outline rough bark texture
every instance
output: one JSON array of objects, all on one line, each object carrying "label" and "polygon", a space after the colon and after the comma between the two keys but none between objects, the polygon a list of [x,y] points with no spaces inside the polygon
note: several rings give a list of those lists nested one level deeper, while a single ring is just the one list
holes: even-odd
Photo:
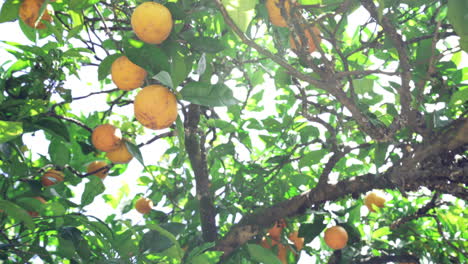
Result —
[{"label": "rough bark texture", "polygon": [[204,145],[204,141],[200,139],[197,129],[200,118],[200,108],[198,105],[191,104],[189,108],[185,130],[185,145],[195,176],[197,197],[200,202],[200,218],[203,236],[203,239],[207,242],[211,242],[217,240],[217,229],[215,220],[216,212],[213,201],[213,197],[209,190],[209,178],[206,159],[206,155]]}]

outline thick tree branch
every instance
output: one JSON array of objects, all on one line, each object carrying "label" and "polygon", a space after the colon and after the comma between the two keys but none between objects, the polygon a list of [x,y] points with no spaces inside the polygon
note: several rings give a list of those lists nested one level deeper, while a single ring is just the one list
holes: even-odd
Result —
[{"label": "thick tree branch", "polygon": [[[440,177],[432,171],[420,167],[421,163],[431,156],[435,157],[439,154],[456,149],[468,144],[468,119],[461,119],[454,122],[445,130],[439,134],[437,138],[440,142],[433,142],[429,145],[423,144],[414,154],[412,162],[396,165],[379,176],[372,174],[367,174],[360,176],[342,180],[336,184],[325,184],[317,188],[312,189],[302,194],[250,215],[244,217],[237,225],[233,226],[228,234],[216,244],[216,250],[224,251],[226,256],[230,255],[235,249],[248,242],[251,238],[259,233],[262,229],[272,225],[277,220],[303,214],[306,209],[323,204],[327,201],[333,201],[344,198],[349,195],[357,196],[373,189],[394,189],[399,186],[407,191],[416,190],[423,186],[433,189],[440,185],[445,185],[449,176],[453,174],[457,175],[458,179],[454,179],[468,185],[468,169],[447,167],[443,169],[446,177]],[[404,185],[398,186],[390,179],[403,178],[405,183]]]},{"label": "thick tree branch", "polygon": [[403,121],[405,125],[408,121],[412,126],[411,101],[412,101],[410,89],[410,82],[412,78],[411,73],[411,67],[409,57],[407,51],[407,46],[402,37],[397,31],[395,27],[392,24],[390,18],[384,15],[380,17],[377,10],[376,6],[372,0],[362,0],[361,3],[367,10],[374,19],[379,22],[387,36],[391,39],[399,55],[401,75],[400,101],[402,109]]},{"label": "thick tree branch", "polygon": [[217,230],[215,218],[216,216],[216,211],[214,206],[212,194],[209,189],[209,178],[206,159],[206,155],[204,145],[204,136],[200,139],[198,132],[198,126],[200,119],[200,105],[190,104],[188,112],[187,121],[185,125],[185,145],[195,176],[197,197],[200,202],[200,218],[203,237],[206,242],[211,242],[217,240]]}]

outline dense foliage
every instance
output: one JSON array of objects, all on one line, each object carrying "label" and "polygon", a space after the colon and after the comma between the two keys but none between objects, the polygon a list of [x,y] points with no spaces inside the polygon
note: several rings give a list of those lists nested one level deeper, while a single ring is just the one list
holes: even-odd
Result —
[{"label": "dense foliage", "polygon": [[[130,21],[133,10],[144,1],[104,0],[46,0],[39,11],[45,12],[47,3],[53,7],[52,22],[44,21],[45,29],[34,29],[18,18],[20,0],[5,0],[0,13],[0,23],[18,23],[29,43],[2,42],[2,47],[16,59],[7,61],[0,59],[0,259],[8,263],[156,263],[282,263],[277,257],[278,245],[268,249],[258,244],[277,220],[286,219],[286,225],[280,234],[280,244],[290,247],[283,262],[292,263],[308,258],[310,263],[467,263],[468,135],[468,85],[466,0],[319,0],[277,1],[281,16],[286,18],[286,27],[272,26],[264,0],[178,0],[160,1],[172,14],[173,26],[169,37],[161,45],[141,42],[133,32]],[[139,90],[122,91],[113,84],[109,74],[112,63],[122,54],[149,72],[144,85],[161,84],[171,89],[178,98],[178,118],[171,127],[163,130],[145,129],[133,116],[133,101]],[[110,164],[110,176],[103,180],[86,171],[87,163],[106,159],[106,154],[95,149],[91,141],[91,132],[97,125],[112,123],[121,129],[129,151],[144,169],[135,173],[134,183],[148,190],[130,198],[127,185],[114,195],[101,195],[110,183],[127,169],[128,164]],[[347,232],[349,239],[346,248],[334,251],[324,243],[324,228],[340,224]],[[49,144],[48,155],[35,155],[24,143],[23,136],[43,131]],[[148,197],[157,206],[138,223],[126,215],[140,197]],[[387,200],[383,207],[366,209],[363,199],[366,193],[379,188]],[[94,91],[85,97],[64,86],[74,76],[92,84]],[[115,212],[103,220],[93,216],[93,201],[104,199]],[[64,172],[64,180],[46,187],[41,184],[41,175],[50,168]],[[306,241],[300,253],[287,235],[295,230]],[[72,102],[90,105],[91,115],[73,111]],[[104,94],[106,110],[98,110],[93,98]],[[161,155],[142,155],[144,149],[162,149]],[[97,80],[81,74],[88,68],[97,72]],[[81,194],[71,190],[78,186],[84,189]],[[44,197],[46,204],[33,198]]]}]

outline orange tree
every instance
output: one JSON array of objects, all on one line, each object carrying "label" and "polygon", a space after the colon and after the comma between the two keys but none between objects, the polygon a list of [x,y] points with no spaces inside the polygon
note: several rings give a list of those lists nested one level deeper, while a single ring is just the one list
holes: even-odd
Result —
[{"label": "orange tree", "polygon": [[[29,43],[2,42],[3,54],[10,53],[9,60],[0,58],[0,259],[6,263],[46,262],[61,263],[297,263],[302,257],[312,263],[467,263],[466,211],[468,172],[467,66],[468,36],[467,0],[299,0],[295,1],[231,0],[165,0],[139,9],[138,19],[131,16],[141,0],[47,0],[27,1],[30,9],[21,6],[22,0],[5,0],[1,8],[0,23],[18,24]],[[143,86],[164,86],[163,92],[145,93],[138,121],[133,114],[119,115],[117,109],[132,107],[135,98],[143,88],[120,90],[112,81],[111,70],[114,61],[124,55],[133,70],[116,68],[112,72],[129,73],[125,82],[134,75],[143,79]],[[124,172],[132,159],[144,165],[133,181],[147,187],[147,191],[130,198],[120,194],[101,196],[106,186],[95,173],[110,171],[105,184]],[[92,130],[101,124],[112,124],[120,128],[116,150],[107,153],[96,150],[91,139]],[[324,243],[323,230],[336,225],[343,227],[349,237],[345,247],[335,252]],[[142,216],[145,221],[136,223],[126,215],[140,197],[149,198],[156,206]],[[43,131],[49,155],[36,155],[32,146],[25,146],[24,137]],[[269,230],[281,218],[286,222],[278,240],[269,248],[259,246]],[[94,91],[85,96],[75,96],[80,87],[64,88],[73,76],[92,84]],[[114,208],[104,220],[93,216],[93,202],[103,198]],[[372,190],[384,192],[386,203],[366,209],[363,199]],[[49,186],[41,186],[41,175],[51,169],[64,172],[64,179]],[[305,246],[299,253],[288,235],[298,230]],[[143,148],[166,146],[160,157],[141,155]],[[87,165],[107,157],[114,159],[95,171],[86,171]],[[89,104],[90,114],[73,112],[74,103]],[[98,96],[103,99],[104,110],[88,100]],[[96,80],[82,74],[86,68],[97,72]],[[177,113],[161,105],[174,103],[177,98]],[[76,186],[83,188],[82,195],[71,191]],[[138,122],[145,119],[146,129]]]}]

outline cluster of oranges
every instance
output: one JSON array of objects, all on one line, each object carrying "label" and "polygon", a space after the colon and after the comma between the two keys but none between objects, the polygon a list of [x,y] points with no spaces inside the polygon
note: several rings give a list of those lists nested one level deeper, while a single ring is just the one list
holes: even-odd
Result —
[{"label": "cluster of oranges", "polygon": [[[275,222],[274,226],[270,228],[265,236],[260,243],[261,246],[267,249],[274,249],[275,245],[277,256],[283,264],[288,264],[287,258],[288,254],[291,249],[291,245],[285,245],[281,243],[281,234],[286,225],[285,219],[280,220]],[[325,230],[323,239],[327,246],[334,250],[340,250],[347,246],[348,238],[348,234],[345,228],[339,225],[331,226]],[[372,192],[367,194],[364,200],[364,204],[371,212],[375,212],[377,208],[384,208],[385,199],[375,192]],[[302,249],[304,245],[304,238],[298,236],[298,231],[294,231],[289,234],[288,239],[293,242],[295,249],[294,254],[298,254]]]},{"label": "cluster of oranges", "polygon": [[[276,26],[281,27],[288,27],[288,23],[282,13],[282,7],[279,0],[266,0],[266,6],[271,23]],[[315,26],[309,27],[306,25],[302,25],[302,32],[299,34],[303,34],[307,40],[307,50],[311,53],[316,50],[316,44],[319,44],[321,41],[320,32],[319,28]],[[291,50],[297,50],[296,43],[298,43],[302,47],[302,43],[300,35],[291,33],[289,38]],[[289,0],[284,0],[284,8],[283,12],[288,15],[290,12],[290,4]],[[315,42],[313,35],[315,36],[316,40]]]},{"label": "cluster of oranges", "polygon": [[[281,243],[281,237],[283,230],[287,225],[285,219],[280,220],[275,222],[274,226],[268,230],[267,236],[263,238],[260,244],[263,248],[270,249],[276,247],[277,251],[277,255],[278,259],[280,259],[283,264],[287,264],[288,263],[287,259],[288,255],[291,250],[291,246]],[[304,245],[304,238],[298,236],[298,231],[292,231],[288,236],[289,240],[294,244],[295,249],[294,254],[298,254],[302,249]]]},{"label": "cluster of oranges", "polygon": [[[152,84],[145,87],[139,91],[134,100],[134,111],[136,119],[144,126],[153,130],[168,128],[176,119],[178,114],[177,109],[177,101],[175,95],[167,88],[161,85],[156,85]],[[144,2],[135,9],[131,17],[131,22],[132,28],[137,37],[144,42],[150,44],[159,44],[166,40],[172,29],[172,17],[170,11],[164,6],[160,4],[152,2]],[[120,89],[126,91],[137,89],[143,85],[147,74],[146,70],[131,61],[124,55],[115,60],[111,67],[111,74],[114,84]]]}]

